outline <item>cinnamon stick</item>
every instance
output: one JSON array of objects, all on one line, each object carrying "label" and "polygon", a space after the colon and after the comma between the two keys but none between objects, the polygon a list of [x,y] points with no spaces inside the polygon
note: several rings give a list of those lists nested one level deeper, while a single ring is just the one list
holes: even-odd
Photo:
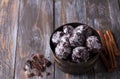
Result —
[{"label": "cinnamon stick", "polygon": [[103,49],[105,54],[103,55],[107,55],[107,51],[108,53],[105,40],[104,36],[104,32],[103,34],[102,30],[99,30],[97,31],[100,37],[102,44]]},{"label": "cinnamon stick", "polygon": [[113,68],[117,68],[117,64],[115,58],[115,56],[113,50],[111,43],[109,43],[109,45],[111,50],[110,54],[111,53],[113,61]]},{"label": "cinnamon stick", "polygon": [[116,44],[113,36],[110,30],[107,30],[106,32],[109,37],[109,39],[111,42],[113,49],[114,55],[116,56],[120,56],[120,53],[118,48]]},{"label": "cinnamon stick", "polygon": [[108,52],[108,53],[110,60],[111,68],[114,68],[114,64],[113,61],[114,63],[113,58],[111,51],[109,50],[111,49],[109,45],[109,40],[107,39],[109,39],[107,35],[108,34],[104,34],[106,44]]},{"label": "cinnamon stick", "polygon": [[109,40],[108,41],[109,43],[108,44],[110,49],[109,49],[112,56],[113,62],[113,68],[116,68],[117,66],[117,64],[115,58],[115,53],[114,49],[112,45],[112,41],[114,40],[111,40],[111,36],[109,35],[108,31],[106,31],[106,35],[107,35]]}]

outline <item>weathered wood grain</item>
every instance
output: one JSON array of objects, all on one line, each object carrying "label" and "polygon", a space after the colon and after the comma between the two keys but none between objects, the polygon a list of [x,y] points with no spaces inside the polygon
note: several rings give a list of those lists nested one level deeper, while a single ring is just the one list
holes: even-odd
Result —
[{"label": "weathered wood grain", "polygon": [[15,59],[16,45],[17,31],[18,25],[17,27],[18,22],[17,24],[18,18],[18,9],[19,1],[15,0],[0,0],[0,79],[13,79],[14,75],[14,69]]},{"label": "weathered wood grain", "polygon": [[[119,48],[120,51],[120,32],[119,34],[120,26],[120,0],[116,0],[112,1],[113,0],[108,0],[109,2],[108,3],[109,5],[110,17],[112,25],[112,28],[111,29],[114,35],[114,37],[116,40],[117,45]],[[120,57],[118,57],[117,60],[118,64],[118,68],[115,74],[113,74],[117,76],[114,76],[117,78],[115,79],[119,79],[120,71],[120,62],[119,64],[120,60]]]},{"label": "weathered wood grain", "polygon": [[120,1],[119,3],[120,0],[113,0],[115,1],[112,0],[108,0],[109,8],[110,13],[111,25],[112,23],[111,29],[114,34],[114,36],[116,40],[116,42],[119,48],[120,48],[120,33],[118,33],[120,29]]},{"label": "weathered wood grain", "polygon": [[29,79],[119,79],[120,71],[120,57],[117,58],[118,65],[118,69],[117,69],[113,72],[110,73],[106,72],[100,60],[98,62],[93,69],[81,75],[76,76],[67,74],[63,72],[57,68],[52,57],[52,52],[49,45],[49,40],[50,36],[54,29],[55,29],[61,25],[66,23],[73,22],[80,22],[85,23],[96,29],[101,29],[104,31],[108,29],[112,31],[116,41],[117,45],[120,50],[120,32],[119,34],[120,26],[120,0],[0,0],[0,60],[0,79],[28,79],[24,73],[23,68],[25,62],[31,54],[35,53],[39,53],[44,54],[46,58],[52,61],[53,65],[45,71],[47,71],[51,73],[50,77],[45,75],[47,74],[43,73],[44,77],[43,78],[39,77],[34,77]]},{"label": "weathered wood grain", "polygon": [[[17,43],[16,60],[16,66],[15,75],[15,79],[28,79],[25,74],[23,70],[23,67],[25,62],[31,54],[36,53],[40,53],[44,55],[45,55],[45,57],[51,61],[53,61],[52,58],[51,53],[52,55],[51,50],[49,44],[49,39],[53,29],[53,1],[51,0],[21,0],[20,3],[19,19],[19,23]],[[39,77],[34,77],[29,79],[53,79],[54,73],[54,65],[51,66],[51,67],[46,70],[46,72],[50,72],[51,73],[50,76],[46,76],[46,73],[43,73],[43,78]]]},{"label": "weathered wood grain", "polygon": [[[106,27],[100,25],[99,27],[98,24],[98,18],[100,21],[99,12],[99,11],[97,7],[99,2],[98,0],[87,0],[86,3],[86,9],[87,23],[88,25],[97,30],[97,29],[104,28]],[[95,72],[104,70],[103,68],[105,68],[100,64],[102,63],[98,60],[97,64],[95,66]],[[102,5],[101,4],[101,6],[102,6]],[[97,20],[96,21],[96,19],[97,19]],[[102,69],[103,70],[101,70],[101,69]],[[96,74],[97,73],[95,73],[95,74]]]},{"label": "weathered wood grain", "polygon": [[[55,20],[54,25],[55,29],[60,26],[60,25],[64,23],[64,20],[63,18],[65,18],[64,15],[64,9],[62,9],[62,2],[60,0],[56,1],[56,0],[54,2],[54,9],[55,7],[54,11],[54,15],[55,13],[54,18],[54,22]],[[53,78],[58,79],[65,79],[67,75],[64,75],[66,74],[57,68],[56,63],[55,64],[55,77]],[[63,20],[61,20],[62,18]],[[64,17],[62,17],[62,16],[63,16]]]},{"label": "weathered wood grain", "polygon": [[[118,9],[117,6],[115,6],[115,4],[118,5],[117,1],[104,0],[98,1],[100,0],[88,0],[88,3],[87,7],[88,5],[87,12],[88,10],[87,14],[88,12],[87,16],[89,20],[87,21],[92,20],[90,23],[92,22],[92,26],[97,30],[98,29],[100,29],[104,31],[108,29],[110,29],[113,33],[113,34],[117,35],[119,34],[115,34],[118,32],[114,29],[117,28],[119,29],[118,26],[113,25],[114,21],[112,20],[114,16],[114,19],[118,19],[113,15],[119,16],[119,14],[118,10],[115,12],[116,11],[112,11],[117,9]],[[115,71],[110,73],[106,72],[101,62],[99,61],[96,65],[94,69],[95,69],[95,79],[104,79],[109,78],[114,79],[112,78],[117,79],[118,79],[117,72],[118,71]],[[94,11],[89,10],[91,9]],[[119,24],[117,23],[116,23],[114,24]],[[114,1],[114,6],[113,4]],[[115,22],[117,22],[116,20]],[[117,37],[119,37],[118,35]]]}]

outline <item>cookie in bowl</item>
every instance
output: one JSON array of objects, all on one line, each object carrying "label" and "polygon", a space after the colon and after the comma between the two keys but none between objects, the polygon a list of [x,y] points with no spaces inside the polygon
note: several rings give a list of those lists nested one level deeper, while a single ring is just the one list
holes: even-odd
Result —
[{"label": "cookie in bowl", "polygon": [[[57,65],[62,71],[73,74],[79,74],[87,71],[93,67],[94,67],[95,64],[98,58],[102,47],[101,42],[99,35],[96,31],[96,30],[85,24],[79,23],[70,23],[63,25],[56,29],[52,34],[50,40],[50,46],[53,52],[53,56]],[[60,38],[55,38],[54,34],[55,35],[56,33],[56,36],[59,31],[60,33],[61,31],[62,35],[58,34],[59,35],[55,37],[59,37]],[[59,41],[55,43],[52,39],[56,39]]]}]

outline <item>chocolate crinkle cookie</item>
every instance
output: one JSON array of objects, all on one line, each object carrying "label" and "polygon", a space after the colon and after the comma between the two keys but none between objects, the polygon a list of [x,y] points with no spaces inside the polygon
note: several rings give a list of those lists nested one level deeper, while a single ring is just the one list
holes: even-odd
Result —
[{"label": "chocolate crinkle cookie", "polygon": [[85,39],[84,35],[77,33],[73,33],[69,40],[69,41],[71,45],[71,46],[76,47],[76,46],[80,46],[84,45],[85,41]]},{"label": "chocolate crinkle cookie", "polygon": [[74,28],[72,26],[68,25],[67,25],[63,27],[63,32],[67,34],[71,34],[73,32]]},{"label": "chocolate crinkle cookie", "polygon": [[73,61],[78,63],[85,62],[89,59],[89,53],[86,48],[87,47],[84,47],[80,46],[82,47],[77,47],[73,49],[72,58]]},{"label": "chocolate crinkle cookie", "polygon": [[61,59],[67,59],[67,58],[71,53],[71,47],[69,45],[65,45],[64,42],[60,42],[59,45],[58,43],[55,49],[56,56]]},{"label": "chocolate crinkle cookie", "polygon": [[74,33],[78,33],[82,34],[86,37],[91,36],[93,33],[92,29],[88,26],[86,25],[81,25],[77,27],[76,27],[73,32]]},{"label": "chocolate crinkle cookie", "polygon": [[86,46],[91,49],[101,49],[101,44],[99,40],[96,36],[89,36],[86,41]]},{"label": "chocolate crinkle cookie", "polygon": [[65,34],[61,37],[60,42],[64,43],[64,46],[70,46],[69,37],[70,39],[70,34]]},{"label": "chocolate crinkle cookie", "polygon": [[74,30],[73,33],[78,33],[82,34],[86,29],[87,28],[83,25],[79,25],[81,26],[77,26]]},{"label": "chocolate crinkle cookie", "polygon": [[59,43],[60,39],[64,34],[62,31],[58,31],[54,33],[52,37],[52,41],[55,45]]}]

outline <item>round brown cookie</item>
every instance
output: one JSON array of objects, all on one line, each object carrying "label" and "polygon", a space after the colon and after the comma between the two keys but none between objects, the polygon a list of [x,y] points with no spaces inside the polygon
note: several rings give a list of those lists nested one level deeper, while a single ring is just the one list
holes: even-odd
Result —
[{"label": "round brown cookie", "polygon": [[57,45],[55,49],[56,56],[61,59],[67,59],[67,58],[71,53],[71,47],[67,45],[66,45],[62,42],[61,42],[58,44]]},{"label": "round brown cookie", "polygon": [[86,62],[89,58],[89,53],[86,48],[87,47],[84,47],[80,46],[82,47],[77,47],[73,49],[72,58],[73,61],[78,63],[82,62]]},{"label": "round brown cookie", "polygon": [[58,31],[54,33],[52,37],[52,41],[54,44],[58,44],[60,40],[60,38],[65,34],[61,31]]}]

